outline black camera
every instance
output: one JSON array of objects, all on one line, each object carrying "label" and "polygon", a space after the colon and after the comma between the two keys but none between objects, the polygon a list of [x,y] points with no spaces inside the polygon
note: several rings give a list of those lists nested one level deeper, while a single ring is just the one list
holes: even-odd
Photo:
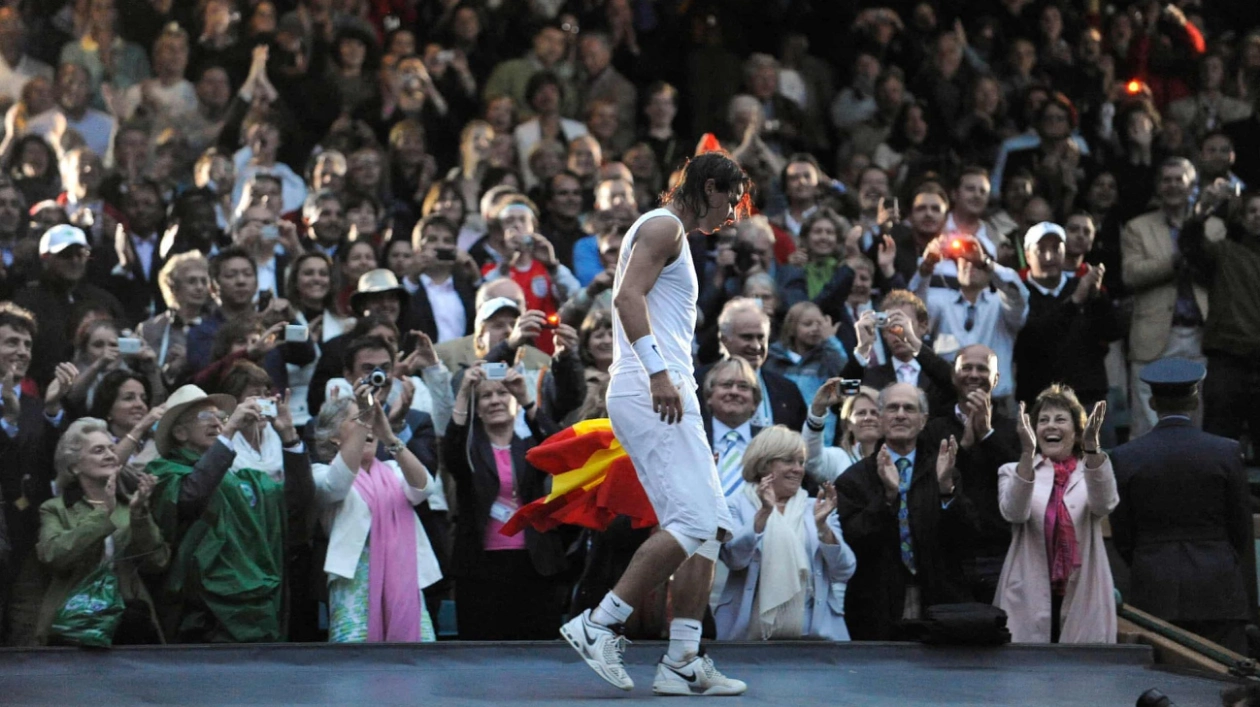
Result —
[{"label": "black camera", "polygon": [[361,380],[359,384],[366,384],[375,389],[381,389],[388,383],[389,375],[386,370],[380,367],[376,367]]},{"label": "black camera", "polygon": [[741,274],[746,273],[752,269],[755,263],[755,259],[758,255],[755,247],[751,242],[737,240],[732,245],[732,249],[735,254],[735,262],[734,267],[737,272]]}]

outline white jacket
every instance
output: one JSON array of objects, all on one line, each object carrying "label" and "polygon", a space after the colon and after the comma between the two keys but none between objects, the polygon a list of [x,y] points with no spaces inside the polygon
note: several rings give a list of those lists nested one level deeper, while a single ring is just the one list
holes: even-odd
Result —
[{"label": "white jacket", "polygon": [[[316,493],[316,501],[322,512],[321,521],[330,538],[324,568],[331,580],[336,577],[352,579],[367,540],[372,521],[370,508],[354,487],[356,472],[350,469],[338,453],[331,464],[314,464],[312,468]],[[428,587],[442,578],[436,557],[418,516],[414,520],[416,540],[417,577],[420,588]],[[424,490],[414,488],[409,485],[397,463],[391,460],[383,463],[396,475],[403,487],[407,499],[413,506],[421,503],[428,497],[432,484],[431,476]]]}]

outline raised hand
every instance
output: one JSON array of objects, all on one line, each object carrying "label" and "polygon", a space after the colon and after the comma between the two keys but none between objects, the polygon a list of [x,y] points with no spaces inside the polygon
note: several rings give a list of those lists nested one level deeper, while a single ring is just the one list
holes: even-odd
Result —
[{"label": "raised hand", "polygon": [[890,502],[896,499],[900,491],[900,475],[893,462],[886,446],[881,448],[877,456],[877,467],[879,477],[885,488],[885,498]]},{"label": "raised hand", "polygon": [[134,477],[137,485],[136,491],[128,498],[133,520],[138,515],[142,517],[149,510],[148,505],[157,481],[156,477],[147,473],[140,473]]},{"label": "raised hand", "polygon": [[538,310],[527,310],[519,316],[508,340],[511,347],[515,349],[525,344],[531,344],[540,335],[545,319],[544,313]]},{"label": "raised hand", "polygon": [[774,477],[772,473],[763,477],[758,483],[757,490],[757,494],[762,503],[762,507],[769,510],[773,510],[777,502],[777,498],[772,485]]},{"label": "raised hand", "polygon": [[290,440],[296,437],[296,428],[293,422],[291,411],[291,390],[287,388],[282,396],[277,396],[276,403],[277,414],[272,423],[273,427],[280,436],[282,441]]},{"label": "raised hand", "polygon": [[840,378],[832,378],[819,387],[811,403],[811,411],[815,417],[822,417],[832,408],[843,403],[844,399]]},{"label": "raised hand", "polygon": [[815,522],[820,531],[826,526],[826,521],[830,514],[836,510],[837,504],[837,493],[833,484],[822,484],[815,502],[814,515]]},{"label": "raised hand", "polygon": [[877,325],[877,315],[873,310],[869,310],[860,316],[856,323],[855,329],[856,333],[856,341],[855,352],[860,354],[869,361],[871,357],[871,349],[875,343]]},{"label": "raised hand", "polygon": [[954,491],[954,478],[958,446],[956,439],[951,435],[948,440],[942,440],[938,454],[936,466],[937,477],[941,492],[948,495]]},{"label": "raised hand", "polygon": [[20,380],[11,364],[0,365],[0,399],[3,403],[3,419],[16,426],[20,413]]},{"label": "raised hand", "polygon": [[79,376],[79,372],[72,362],[64,362],[57,365],[54,378],[49,384],[45,397],[45,412],[55,416],[61,409],[61,403],[65,396],[70,390]]},{"label": "raised hand", "polygon": [[895,263],[897,252],[897,247],[893,238],[889,235],[884,235],[878,247],[877,264],[882,274],[886,277],[891,277],[895,272]]},{"label": "raised hand", "polygon": [[282,342],[280,337],[288,323],[287,321],[280,321],[270,326],[257,341],[249,345],[247,349],[247,357],[257,360],[273,350]]},{"label": "raised hand", "polygon": [[554,357],[558,358],[564,353],[568,352],[579,353],[580,341],[578,333],[572,326],[565,324],[560,324],[555,331],[554,339],[555,343]]},{"label": "raised hand", "polygon": [[529,397],[526,378],[520,372],[511,367],[503,380],[503,384],[507,391],[512,394],[520,406],[524,407],[529,401]]},{"label": "raised hand", "polygon": [[391,408],[388,414],[388,419],[392,428],[400,428],[404,422],[407,411],[410,409],[415,391],[415,385],[410,377],[404,377],[399,379],[401,390],[399,398]]},{"label": "raised hand", "polygon": [[971,426],[974,431],[975,441],[982,441],[992,429],[992,401],[989,395],[980,390],[973,390],[967,395],[967,400],[972,412]]},{"label": "raised hand", "polygon": [[1026,404],[1021,402],[1017,422],[1017,430],[1021,443],[1022,453],[1026,456],[1032,456],[1036,451],[1037,444],[1035,431],[1029,416],[1026,411]]},{"label": "raised hand", "polygon": [[1101,428],[1105,419],[1107,407],[1106,401],[1099,401],[1095,406],[1089,416],[1083,432],[1081,444],[1083,449],[1088,453],[1096,453],[1101,449],[1099,440]]}]

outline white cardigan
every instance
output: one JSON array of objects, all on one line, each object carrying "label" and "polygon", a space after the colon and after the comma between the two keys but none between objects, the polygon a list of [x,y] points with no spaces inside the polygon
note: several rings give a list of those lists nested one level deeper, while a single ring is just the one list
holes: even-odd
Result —
[{"label": "white cardigan", "polygon": [[[356,472],[350,469],[338,453],[331,464],[314,464],[312,468],[316,493],[316,501],[322,511],[321,521],[330,538],[324,568],[331,580],[337,577],[353,579],[371,527],[371,512],[366,502],[354,487]],[[434,552],[418,517],[415,517],[417,580],[422,590],[443,578]],[[413,506],[422,503],[428,496],[432,487],[432,478],[426,469],[427,484],[423,490],[410,487],[396,461],[382,462],[396,475],[402,485],[407,499]]]}]

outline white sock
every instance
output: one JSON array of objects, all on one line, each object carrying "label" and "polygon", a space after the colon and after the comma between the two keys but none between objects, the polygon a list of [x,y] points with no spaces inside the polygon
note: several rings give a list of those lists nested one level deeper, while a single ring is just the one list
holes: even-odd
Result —
[{"label": "white sock", "polygon": [[591,619],[594,623],[605,626],[609,626],[625,623],[633,612],[633,607],[618,597],[614,592],[609,591],[598,606],[591,612]]},{"label": "white sock", "polygon": [[677,664],[684,664],[691,661],[698,654],[701,637],[702,627],[701,622],[693,619],[675,618],[670,622],[670,638],[667,656],[671,661]]}]

